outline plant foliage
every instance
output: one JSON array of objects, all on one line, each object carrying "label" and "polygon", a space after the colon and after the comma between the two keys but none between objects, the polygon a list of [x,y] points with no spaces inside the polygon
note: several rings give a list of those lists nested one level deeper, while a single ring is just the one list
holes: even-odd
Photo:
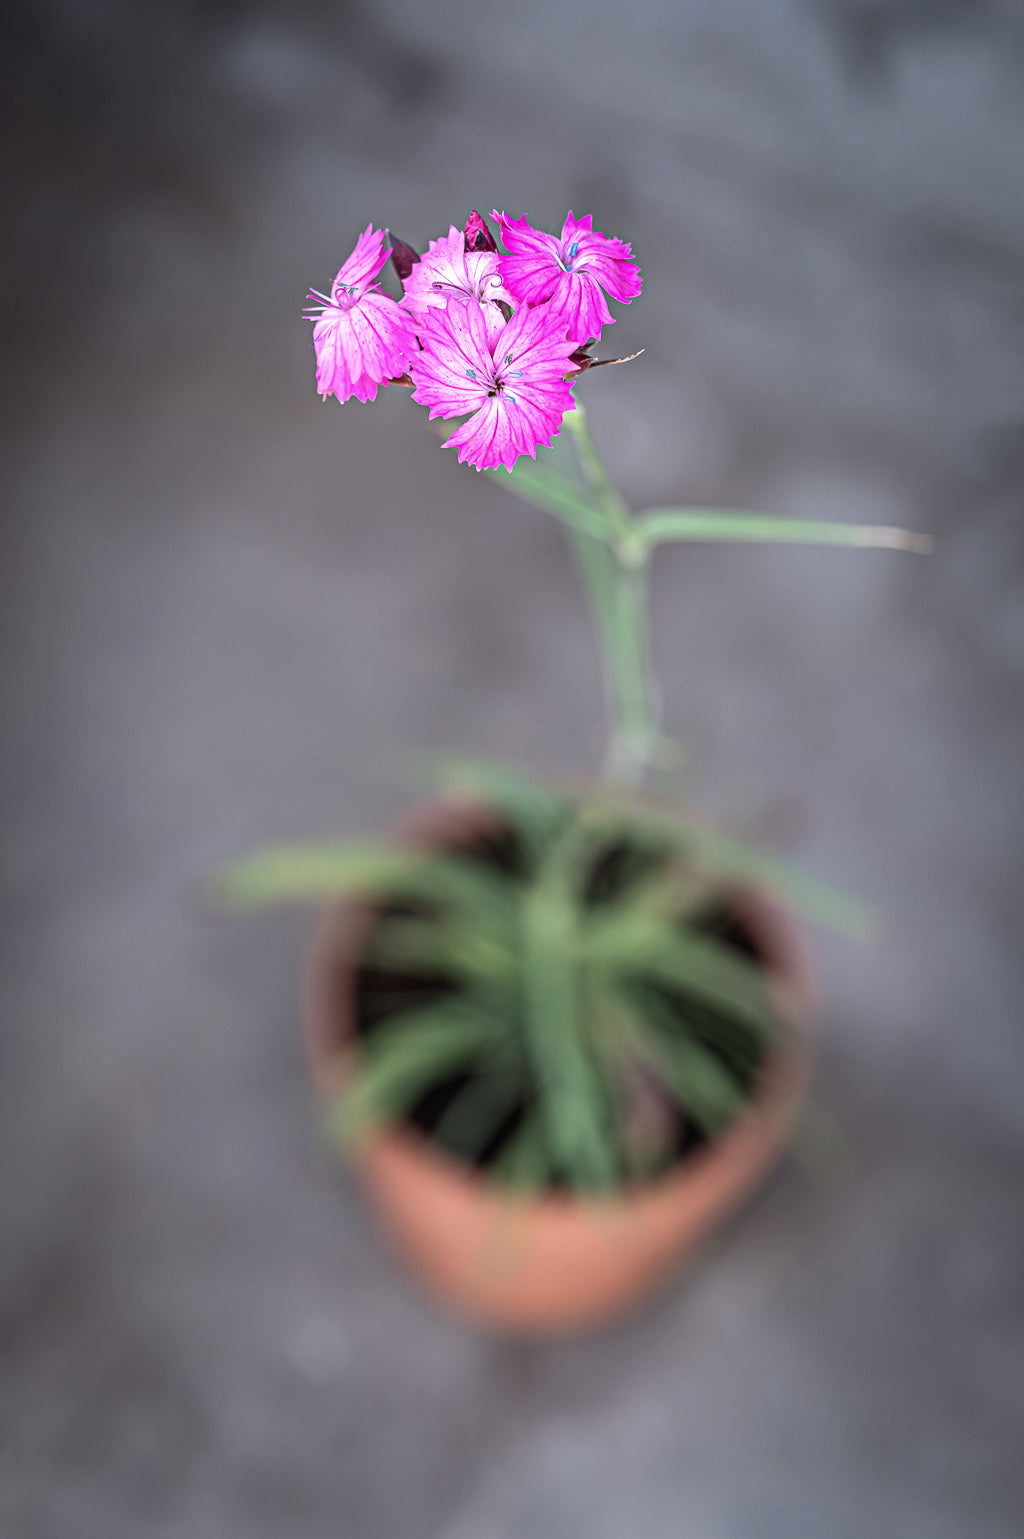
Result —
[{"label": "plant foliage", "polygon": [[446,790],[480,806],[480,835],[461,848],[437,852],[352,844],[268,850],[235,866],[222,880],[225,897],[241,906],[345,891],[367,898],[376,909],[359,968],[360,1069],[331,1116],[337,1129],[352,1138],[377,1125],[412,1119],[448,1150],[511,1187],[606,1191],[657,1175],[695,1144],[717,1136],[744,1106],[770,1046],[786,1027],[754,948],[729,911],[727,893],[741,883],[773,885],[832,919],[856,920],[854,906],[698,825],[624,792],[571,794],[504,770],[462,764],[448,767]]}]

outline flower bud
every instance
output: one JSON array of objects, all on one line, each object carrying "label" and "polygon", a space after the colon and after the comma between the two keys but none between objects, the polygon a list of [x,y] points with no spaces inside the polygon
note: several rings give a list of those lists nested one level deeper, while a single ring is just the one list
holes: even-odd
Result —
[{"label": "flower bud", "polygon": [[497,251],[497,245],[488,225],[483,217],[479,212],[474,210],[470,213],[465,226],[465,236],[466,250],[470,252],[485,250],[493,252]]},{"label": "flower bud", "polygon": [[391,259],[398,276],[403,282],[408,278],[415,263],[419,262],[420,254],[409,244],[395,237],[388,230],[387,235],[392,247]]}]

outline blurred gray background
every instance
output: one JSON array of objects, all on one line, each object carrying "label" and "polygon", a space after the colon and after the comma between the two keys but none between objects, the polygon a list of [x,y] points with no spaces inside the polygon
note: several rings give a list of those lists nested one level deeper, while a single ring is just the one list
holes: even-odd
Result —
[{"label": "blurred gray background", "polygon": [[[1012,0],[525,0],[502,6],[453,1],[37,0],[8,10],[2,68],[5,358],[2,687],[4,860],[0,1313],[0,1534],[16,1539],[271,1539],[1014,1539],[1024,1529],[1021,945],[1024,731],[1024,9]],[[417,244],[494,203],[551,225],[571,206],[635,245],[647,286],[605,339],[644,358],[583,382],[595,430],[634,504],[690,502],[907,524],[937,537],[935,556],[689,547],[662,552],[655,572],[656,644],[670,726],[689,744],[702,800],[728,817],[785,828],[793,857],[880,905],[886,926],[870,948],[818,941],[825,993],[817,1094],[846,1137],[847,1158],[807,1171],[793,1160],[668,1296],[642,1317],[586,1342],[525,1348],[480,1337],[436,1313],[378,1248],[358,1194],[319,1144],[297,1042],[295,990],[309,916],[220,919],[201,902],[201,881],[217,864],[269,839],[374,831],[423,791],[411,760],[441,745],[545,768],[588,769],[601,751],[601,698],[593,646],[558,527],[443,454],[399,390],[366,407],[318,403],[302,306],[307,285],[325,286],[370,218]]]}]

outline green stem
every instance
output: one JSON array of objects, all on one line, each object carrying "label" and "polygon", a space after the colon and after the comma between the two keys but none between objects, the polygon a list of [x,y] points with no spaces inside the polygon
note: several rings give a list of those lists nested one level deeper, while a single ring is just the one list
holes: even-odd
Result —
[{"label": "green stem", "polygon": [[649,585],[647,565],[629,567],[616,558],[615,569],[616,579],[612,642],[608,659],[614,687],[613,729],[608,753],[607,768],[613,778],[636,782],[644,781],[651,767],[660,736],[658,721],[659,709],[651,662],[648,622]]},{"label": "green stem", "polygon": [[573,436],[577,454],[585,479],[608,523],[610,532],[619,538],[630,535],[632,522],[629,509],[605,469],[589,431],[585,410],[578,401],[575,410],[566,414],[565,423]]},{"label": "green stem", "polygon": [[601,655],[611,726],[606,768],[611,777],[639,783],[652,771],[662,742],[658,697],[653,677],[648,630],[648,574],[650,555],[657,544],[673,541],[714,540],[840,545],[922,551],[932,549],[928,536],[903,529],[778,518],[735,511],[660,507],[634,517],[609,476],[589,432],[584,408],[578,403],[564,418],[586,489],[571,475],[520,460],[511,473],[512,490],[555,515],[566,526],[593,614]]},{"label": "green stem", "polygon": [[565,418],[573,434],[583,475],[605,520],[606,532],[602,540],[571,527],[570,537],[593,613],[600,646],[611,721],[606,768],[611,777],[637,783],[647,776],[659,738],[657,694],[653,679],[648,632],[648,578],[647,551],[634,537],[635,528],[625,503],[607,473],[588,430],[584,410],[579,406]]}]

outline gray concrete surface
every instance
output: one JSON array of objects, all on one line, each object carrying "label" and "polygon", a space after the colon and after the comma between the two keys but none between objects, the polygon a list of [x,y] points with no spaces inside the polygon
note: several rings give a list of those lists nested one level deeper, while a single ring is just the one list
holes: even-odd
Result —
[{"label": "gray concrete surface", "polygon": [[[29,5],[12,21],[7,58],[5,485],[2,687],[4,850],[0,1533],[13,1539],[577,1539],[1015,1539],[1023,1527],[1021,804],[1024,671],[1024,19],[1018,6],[836,0],[486,6],[385,0],[377,5]],[[552,767],[591,766],[600,748],[600,692],[584,613],[556,527],[454,464],[396,393],[371,408],[318,405],[301,305],[306,284],[323,284],[370,217],[418,242],[491,201],[551,221],[570,204],[636,244],[648,288],[610,335],[641,362],[585,382],[594,424],[629,496],[904,522],[937,535],[935,557],[707,549],[664,552],[656,572],[656,641],[670,723],[691,746],[702,799],[729,816],[774,818],[804,865],[877,901],[887,925],[870,950],[820,940],[826,999],[817,1092],[850,1146],[846,1162],[808,1173],[792,1162],[681,1283],[646,1315],[588,1342],[525,1348],[483,1339],[438,1315],[381,1253],[357,1194],[318,1144],[297,1044],[295,990],[307,918],[218,919],[199,902],[201,880],[217,863],[270,838],[373,831],[418,792],[411,756],[440,745]]]}]

